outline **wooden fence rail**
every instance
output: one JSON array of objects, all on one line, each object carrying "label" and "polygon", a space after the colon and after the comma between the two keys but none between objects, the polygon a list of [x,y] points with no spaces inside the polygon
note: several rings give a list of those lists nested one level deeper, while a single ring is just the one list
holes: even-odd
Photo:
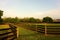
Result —
[{"label": "wooden fence rail", "polygon": [[39,33],[45,34],[46,35],[50,34],[55,35],[60,35],[60,24],[29,24],[25,26],[22,27],[33,31],[35,31]]},{"label": "wooden fence rail", "polygon": [[[42,33],[46,35],[50,34],[55,35],[60,35],[60,24],[59,26],[57,25],[58,26],[54,25],[46,25],[42,26],[44,25],[39,25],[40,27],[37,27],[37,32],[38,32]],[[37,26],[38,26],[38,25],[37,25]]]},{"label": "wooden fence rail", "polygon": [[9,24],[10,28],[8,28],[0,29],[0,40],[16,40],[17,38],[17,32],[16,28],[18,28],[13,25]]},{"label": "wooden fence rail", "polygon": [[25,24],[22,26],[20,26],[20,24],[17,25],[19,26],[27,29],[40,33],[47,35],[49,34],[54,35],[60,35],[60,24]]}]

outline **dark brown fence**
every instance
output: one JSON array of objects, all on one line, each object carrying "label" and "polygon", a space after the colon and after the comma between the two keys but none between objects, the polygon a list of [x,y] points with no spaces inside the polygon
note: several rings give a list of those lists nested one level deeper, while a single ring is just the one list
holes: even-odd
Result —
[{"label": "dark brown fence", "polygon": [[46,35],[50,34],[55,35],[60,35],[60,25],[36,25],[40,27],[37,27],[37,32],[42,33]]},{"label": "dark brown fence", "polygon": [[16,40],[17,38],[17,32],[16,28],[18,28],[13,25],[9,24],[10,28],[0,29],[0,40]]},{"label": "dark brown fence", "polygon": [[50,34],[55,35],[60,35],[60,24],[28,24],[22,27],[24,28],[35,31],[39,33],[45,34],[46,35]]}]

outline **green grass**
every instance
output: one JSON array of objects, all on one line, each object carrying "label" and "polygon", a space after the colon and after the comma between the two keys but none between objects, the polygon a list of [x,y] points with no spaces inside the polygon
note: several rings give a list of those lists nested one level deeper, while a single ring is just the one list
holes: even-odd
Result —
[{"label": "green grass", "polygon": [[[27,30],[23,28],[19,27],[20,28],[19,33],[20,35],[19,40],[60,40],[60,36],[44,36],[43,34],[39,34],[35,32],[28,30]],[[33,35],[32,36],[32,34],[33,34]]]},{"label": "green grass", "polygon": [[23,35],[34,34],[34,32],[30,30],[27,30],[23,28],[19,27],[20,31],[19,29],[21,35]]},{"label": "green grass", "polygon": [[0,25],[0,29],[9,28],[9,25]]},{"label": "green grass", "polygon": [[40,39],[40,37],[36,32],[29,30],[19,27],[19,32],[20,36],[19,34],[19,40],[35,40]]},{"label": "green grass", "polygon": [[[0,25],[0,29],[2,29],[9,28],[9,25]],[[0,30],[0,34],[5,33],[9,30],[2,30],[1,32]]]},{"label": "green grass", "polygon": [[[52,36],[54,35],[50,36],[52,35],[46,36],[42,34],[38,33],[37,33],[33,31],[26,29],[22,27],[18,27],[19,29],[19,40],[60,40],[60,36]],[[58,25],[60,24],[56,24],[54,25]],[[50,23],[50,25],[51,25],[51,24]],[[32,26],[32,25],[31,24],[31,26]]]},{"label": "green grass", "polygon": [[[7,28],[10,28],[9,25],[5,25],[7,24],[3,25],[0,25],[0,29],[7,29],[9,30],[0,30],[0,40],[1,40],[2,37],[4,39],[2,40],[6,39],[5,40],[10,40],[8,39],[12,40],[10,39],[16,37],[14,36],[10,36],[14,34],[12,33],[8,33],[13,31],[9,29]],[[6,38],[6,37],[7,37],[8,38]],[[16,39],[15,38],[15,40],[16,40]]]},{"label": "green grass", "polygon": [[47,40],[60,40],[60,36],[49,36],[45,37],[46,39]]},{"label": "green grass", "polygon": [[[54,36],[48,35],[50,36],[44,36],[43,34],[37,33],[33,31],[26,29],[22,27],[17,27],[19,28],[18,32],[19,30],[19,40],[60,40],[60,36]],[[7,28],[9,28],[9,25],[0,25],[0,29]],[[5,32],[7,31],[2,31]],[[1,34],[1,30],[0,32]]]}]

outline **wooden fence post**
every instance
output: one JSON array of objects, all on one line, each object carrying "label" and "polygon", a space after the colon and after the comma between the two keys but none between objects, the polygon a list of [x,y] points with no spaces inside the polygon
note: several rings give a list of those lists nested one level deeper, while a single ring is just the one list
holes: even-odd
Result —
[{"label": "wooden fence post", "polygon": [[17,37],[19,37],[19,28],[17,28]]},{"label": "wooden fence post", "polygon": [[36,25],[36,34],[37,32],[37,23]]},{"label": "wooden fence post", "polygon": [[45,36],[47,36],[47,24],[45,22]]}]

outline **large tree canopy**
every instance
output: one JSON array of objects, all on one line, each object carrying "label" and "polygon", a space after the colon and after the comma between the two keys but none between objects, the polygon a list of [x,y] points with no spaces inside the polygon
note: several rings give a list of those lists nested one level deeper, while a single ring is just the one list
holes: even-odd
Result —
[{"label": "large tree canopy", "polygon": [[54,20],[50,17],[44,17],[42,21],[46,23],[52,23],[53,21]]},{"label": "large tree canopy", "polygon": [[3,16],[3,12],[4,11],[0,10],[0,17]]},{"label": "large tree canopy", "polygon": [[0,24],[4,23],[3,22],[3,18],[2,20],[1,16],[3,16],[3,12],[4,11],[0,10]]}]

